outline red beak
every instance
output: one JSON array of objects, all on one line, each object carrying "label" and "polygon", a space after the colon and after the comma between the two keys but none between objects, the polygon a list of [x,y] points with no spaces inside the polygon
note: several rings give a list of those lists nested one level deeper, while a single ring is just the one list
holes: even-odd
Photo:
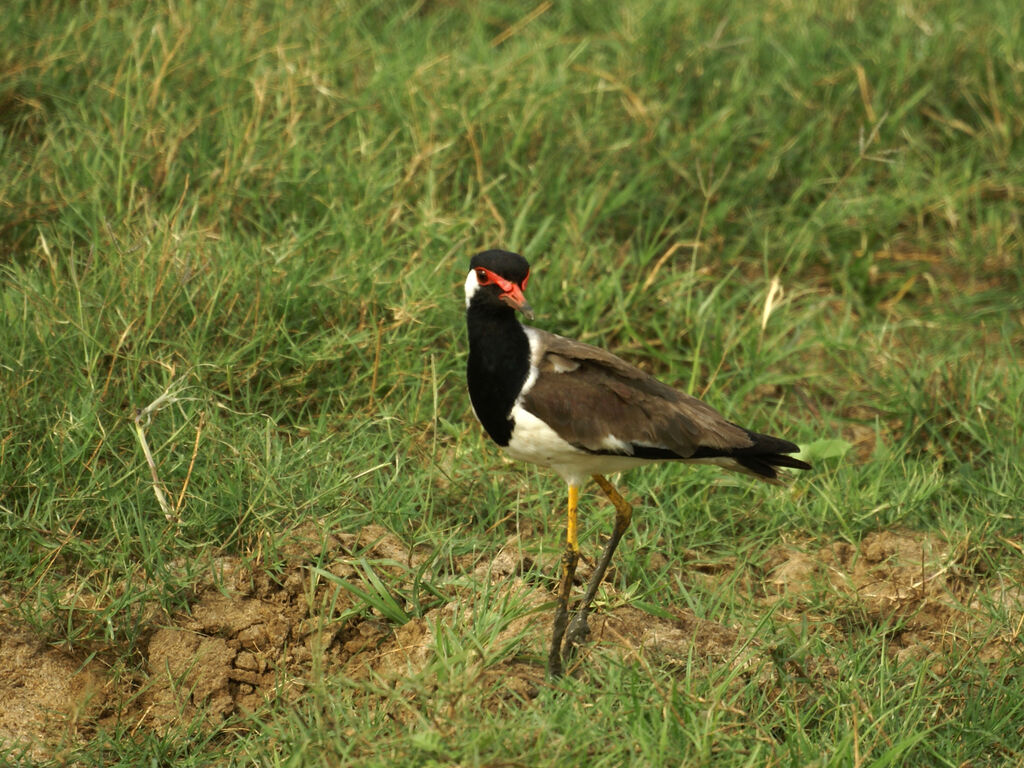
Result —
[{"label": "red beak", "polygon": [[504,291],[500,298],[505,303],[509,306],[519,311],[528,319],[533,319],[534,316],[532,308],[526,299],[520,287],[514,283],[510,283],[507,288],[503,285]]}]

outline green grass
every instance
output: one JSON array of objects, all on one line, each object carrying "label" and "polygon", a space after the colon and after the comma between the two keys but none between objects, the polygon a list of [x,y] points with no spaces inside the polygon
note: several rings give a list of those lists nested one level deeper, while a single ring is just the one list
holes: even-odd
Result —
[{"label": "green grass", "polygon": [[[1024,567],[1024,220],[1024,28],[1018,2],[804,3],[346,3],[102,3],[15,0],[0,34],[0,589],[4,614],[77,658],[101,657],[119,679],[145,684],[145,646],[156,624],[188,608],[203,575],[223,555],[269,570],[283,567],[282,534],[308,522],[350,533],[374,521],[431,557],[418,574],[366,566],[352,594],[395,626],[453,590],[475,608],[467,635],[434,625],[435,656],[402,681],[317,677],[297,700],[205,730],[197,719],[164,734],[112,716],[94,737],[53,758],[88,765],[566,765],[1013,765],[1023,745],[1018,607],[979,603],[1012,650],[994,662],[953,641],[942,658],[895,664],[885,648],[893,627],[870,623],[837,637],[789,622],[747,599],[771,548],[796,541],[812,549],[894,528],[926,532],[962,549],[963,577],[1019,583]],[[616,560],[619,584],[637,605],[692,610],[773,648],[775,661],[751,672],[703,659],[676,665],[597,650],[578,678],[538,686],[536,698],[501,692],[501,663],[539,663],[543,651],[518,636],[496,647],[494,638],[531,608],[454,572],[465,556],[493,557],[515,525],[528,529],[531,554],[550,557],[560,549],[564,487],[553,475],[504,463],[473,420],[463,385],[462,283],[470,254],[495,245],[521,250],[535,265],[529,295],[542,327],[604,345],[706,399],[734,420],[799,441],[844,440],[855,446],[779,493],[704,469],[648,468],[625,479],[638,516]],[[583,533],[589,553],[610,524],[608,507],[585,495]],[[716,587],[695,579],[677,559],[684,553],[734,574]],[[806,672],[808,660],[832,659],[835,674]],[[815,608],[836,617],[848,609],[838,597]],[[650,552],[664,553],[672,568],[646,569]]]}]

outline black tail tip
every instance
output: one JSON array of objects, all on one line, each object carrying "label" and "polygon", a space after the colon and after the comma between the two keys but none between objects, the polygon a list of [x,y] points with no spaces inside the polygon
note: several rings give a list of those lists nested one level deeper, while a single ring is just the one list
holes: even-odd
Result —
[{"label": "black tail tip", "polygon": [[735,461],[751,472],[768,480],[779,480],[779,469],[784,468],[788,469],[811,470],[812,466],[808,463],[794,457],[780,453],[764,453],[758,454],[734,455]]},{"label": "black tail tip", "polygon": [[765,461],[775,467],[782,467],[803,470],[810,470],[813,468],[811,464],[786,454],[778,454],[767,458]]}]

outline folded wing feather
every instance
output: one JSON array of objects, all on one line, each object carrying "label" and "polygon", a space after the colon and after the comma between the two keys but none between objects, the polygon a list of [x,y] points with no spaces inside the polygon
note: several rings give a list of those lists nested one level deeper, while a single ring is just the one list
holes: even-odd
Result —
[{"label": "folded wing feather", "polygon": [[729,422],[711,407],[693,397],[674,389],[605,350],[532,328],[541,354],[536,362],[538,373],[536,380],[523,399],[523,406],[546,423],[571,444],[593,452],[632,454],[647,448],[668,452],[662,458],[690,458],[704,449],[741,450],[755,445],[749,432]]}]

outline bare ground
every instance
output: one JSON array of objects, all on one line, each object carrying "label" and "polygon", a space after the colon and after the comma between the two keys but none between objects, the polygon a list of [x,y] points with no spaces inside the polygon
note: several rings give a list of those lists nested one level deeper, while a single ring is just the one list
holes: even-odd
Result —
[{"label": "bare ground", "polygon": [[[411,549],[383,528],[370,525],[356,534],[329,535],[312,526],[294,533],[285,548],[286,566],[270,572],[228,556],[215,562],[207,580],[197,588],[189,613],[157,620],[146,631],[145,668],[136,674],[115,673],[102,654],[70,653],[51,646],[10,617],[0,613],[0,755],[38,759],[60,755],[104,727],[128,723],[132,733],[146,728],[165,733],[202,715],[210,727],[268,704],[297,699],[313,679],[335,674],[350,679],[397,680],[421,672],[435,653],[440,627],[458,632],[474,620],[474,598],[483,586],[516,601],[518,614],[489,641],[496,647],[521,641],[530,655],[511,655],[480,673],[503,680],[496,695],[528,702],[542,684],[551,595],[515,536],[489,558],[473,557],[458,565],[463,571],[421,615],[400,625],[365,607],[341,582],[367,588],[360,558],[370,559],[394,578],[409,578],[430,554]],[[758,587],[749,599],[752,621],[771,612],[775,623],[798,622],[841,639],[871,627],[888,626],[887,649],[897,662],[928,660],[940,674],[949,652],[972,653],[984,660],[1001,658],[1016,639],[1024,616],[1024,590],[965,566],[962,555],[937,538],[909,531],[881,531],[867,536],[856,546],[840,541],[809,550],[783,546],[767,553],[757,568]],[[589,653],[616,653],[627,662],[684,666],[689,658],[765,671],[766,649],[758,638],[674,608],[669,619],[650,615],[617,599],[615,589],[606,584],[610,596],[594,615]],[[693,576],[710,582],[735,576],[728,567]],[[815,675],[836,674],[829,659],[815,660]],[[311,569],[311,552],[325,553],[318,561],[331,564],[327,572]],[[1010,618],[993,627],[993,608]],[[656,554],[650,564],[668,566],[668,559]]]}]

